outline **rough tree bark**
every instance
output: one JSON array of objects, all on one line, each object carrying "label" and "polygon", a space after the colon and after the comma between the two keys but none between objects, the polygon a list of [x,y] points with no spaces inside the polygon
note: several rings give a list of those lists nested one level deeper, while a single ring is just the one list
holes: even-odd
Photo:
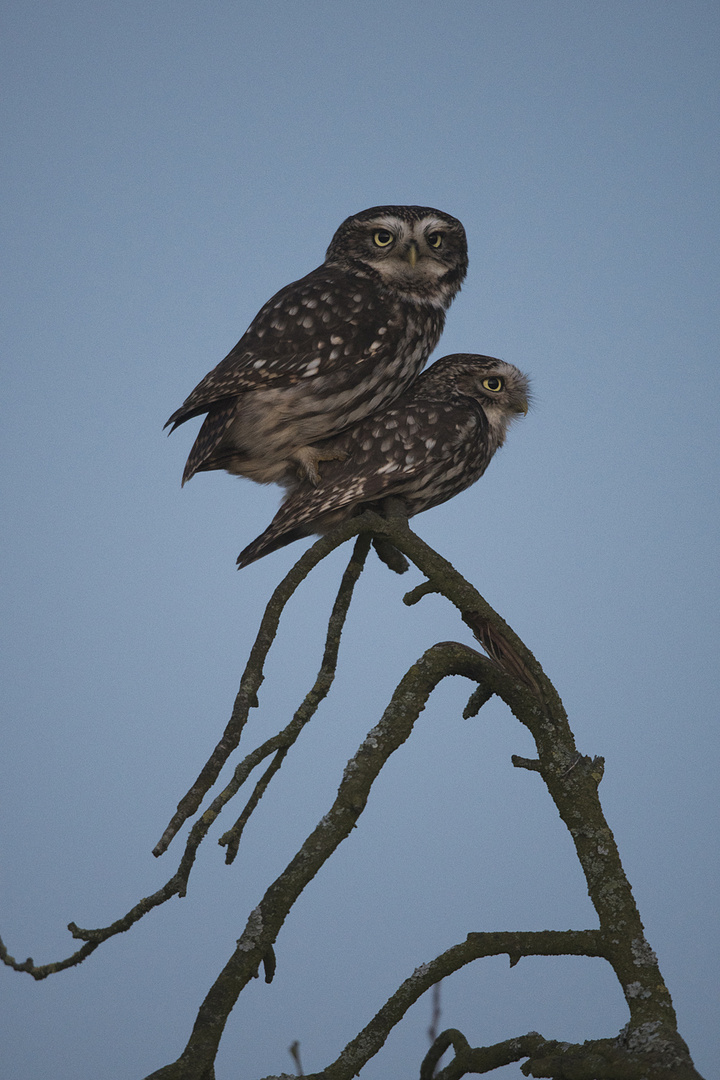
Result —
[{"label": "rough tree bark", "polygon": [[[335,801],[279,877],[271,883],[251,913],[235,949],[202,1002],[185,1049],[177,1060],[152,1073],[146,1080],[215,1080],[214,1062],[227,1020],[246,984],[263,968],[268,982],[274,974],[274,946],[282,926],[298,896],[357,823],[370,795],[372,785],[390,756],[408,737],[432,690],[447,676],[462,675],[475,685],[464,714],[474,715],[494,695],[499,696],[534,737],[537,759],[512,758],[514,766],[538,773],[571,835],[599,921],[599,929],[528,932],[477,932],[413,971],[337,1058],[307,1080],[351,1080],[380,1049],[390,1032],[419,997],[443,979],[478,958],[507,953],[513,965],[523,956],[579,955],[605,958],[617,977],[629,1011],[629,1023],[615,1036],[572,1045],[528,1032],[491,1046],[472,1047],[461,1032],[451,1028],[438,1034],[418,1069],[421,1080],[456,1080],[464,1075],[485,1073],[519,1060],[525,1075],[563,1080],[701,1080],[679,1033],[672,1002],[651,949],[598,796],[604,761],[585,757],[577,750],[560,697],[533,655],[468,581],[410,530],[397,506],[385,517],[367,512],[313,544],[279,585],[269,603],[243,675],[230,720],[216,748],[178,808],[154,851],[163,854],[184,822],[196,814],[226,761],[238,746],[250,709],[257,706],[264,664],[289,597],[321,559],[354,535],[357,539],[329,621],[325,652],[315,683],[287,726],[239,762],[230,781],[193,824],[176,872],[163,887],[106,928],[81,929],[71,922],[69,930],[84,945],[64,960],[41,966],[12,958],[0,941],[0,955],[6,965],[40,980],[81,962],[107,939],[128,929],[148,912],[175,895],[184,896],[197,849],[215,820],[259,765],[268,762],[236,821],[221,838],[228,862],[234,861],[246,822],[302,730],[332,686],[345,617],[372,541],[383,561],[400,573],[410,560],[425,576],[425,582],[404,597],[410,606],[432,591],[446,597],[473,632],[486,654],[459,642],[441,642],[428,649],[402,677],[383,715],[348,762]],[[440,1059],[451,1049],[453,1058],[441,1068]]]}]

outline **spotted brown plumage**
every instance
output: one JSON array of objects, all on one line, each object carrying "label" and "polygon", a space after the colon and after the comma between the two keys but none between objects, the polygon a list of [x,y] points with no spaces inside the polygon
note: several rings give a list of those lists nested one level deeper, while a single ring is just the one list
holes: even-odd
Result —
[{"label": "spotted brown plumage", "polygon": [[321,447],[344,458],[327,462],[317,487],[306,480],[296,480],[269,527],[239,555],[238,564],[242,567],[302,537],[316,533],[323,534],[342,521],[368,508],[382,509],[383,499],[401,498],[409,517],[444,502],[476,482],[483,474],[497,449],[503,444],[509,424],[519,415],[527,412],[530,391],[527,377],[512,365],[491,357],[469,354],[455,354],[436,361],[388,409],[362,420]]},{"label": "spotted brown plumage", "polygon": [[317,483],[319,462],[327,459],[328,450],[313,446],[388,405],[401,394],[423,368],[442,331],[447,308],[459,290],[467,269],[467,247],[464,229],[458,220],[433,208],[409,206],[373,207],[347,219],[336,231],[322,266],[281,290],[264,305],[234,349],[198,385],[167,423],[173,429],[195,416],[207,414],[185,466],[183,483],[198,471],[221,469],[264,483],[283,482],[295,471]]}]

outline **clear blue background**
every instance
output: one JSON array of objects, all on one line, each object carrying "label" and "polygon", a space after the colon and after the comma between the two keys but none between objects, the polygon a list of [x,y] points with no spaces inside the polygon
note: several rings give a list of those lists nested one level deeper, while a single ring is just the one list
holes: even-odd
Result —
[{"label": "clear blue background", "polygon": [[[717,102],[720,10],[714,0],[559,0],[222,2],[8,3],[3,36],[5,237],[2,403],[2,866],[0,930],[12,955],[47,963],[73,951],[67,921],[93,927],[111,922],[173,874],[180,848],[155,861],[149,852],[224,726],[263,606],[300,544],[236,574],[235,554],[270,521],[279,493],[215,473],[178,484],[197,421],[166,440],[161,424],[230,348],[271,293],[319,265],[334,229],[348,214],[382,202],[431,204],[460,217],[469,235],[470,271],[436,355],[462,350],[497,354],[532,374],[537,401],[476,488],[415,521],[416,529],[470,578],[537,654],[564,699],[582,752],[607,758],[601,797],[695,1062],[709,1080],[720,1054],[718,983],[717,657],[718,149]],[[470,685],[455,679],[442,686],[380,781],[360,826],[303,895],[279,936],[277,981],[252,984],[231,1017],[218,1061],[218,1080],[292,1071],[287,1045],[299,1038],[306,1072],[324,1067],[416,965],[478,929],[580,928],[596,924],[569,838],[537,775],[512,769],[510,753],[532,754],[529,737],[497,702],[471,722],[459,718]],[[348,622],[337,684],[260,806],[235,866],[226,869],[213,832],[201,850],[186,900],[175,899],[74,969],[37,984],[25,975],[1,971],[3,1066],[14,1080],[137,1080],[181,1053],[198,1006],[260,896],[331,802],[344,764],[377,718],[406,667],[437,639],[472,640],[449,608],[434,597],[409,611],[400,600],[420,575],[395,578],[373,556]],[[628,1018],[617,983],[600,960],[480,961],[443,986],[442,1021],[481,1045],[533,1030],[573,1041],[615,1034]],[[326,619],[347,549],[322,566],[294,601],[272,657],[247,747],[282,725],[315,678]],[[423,998],[362,1075],[369,1080],[417,1076],[431,1005]]]}]

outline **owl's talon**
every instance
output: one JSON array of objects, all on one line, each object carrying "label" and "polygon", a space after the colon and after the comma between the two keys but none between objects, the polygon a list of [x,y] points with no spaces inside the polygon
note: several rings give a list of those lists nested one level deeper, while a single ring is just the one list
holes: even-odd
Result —
[{"label": "owl's talon", "polygon": [[339,449],[335,450],[328,448],[321,450],[314,447],[306,447],[295,453],[293,457],[297,464],[297,473],[300,478],[309,480],[316,487],[320,484],[321,476],[318,466],[322,461],[346,461],[350,455],[345,451]]}]

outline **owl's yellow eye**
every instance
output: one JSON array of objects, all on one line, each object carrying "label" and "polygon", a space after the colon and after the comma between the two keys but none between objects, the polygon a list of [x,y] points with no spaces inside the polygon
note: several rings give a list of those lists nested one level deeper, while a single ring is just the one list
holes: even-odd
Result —
[{"label": "owl's yellow eye", "polygon": [[482,385],[486,390],[493,392],[498,392],[502,390],[503,386],[503,379],[493,376],[483,380]]},{"label": "owl's yellow eye", "polygon": [[439,249],[442,245],[443,241],[443,234],[439,232],[433,232],[428,234],[426,238],[429,246],[435,249]]},{"label": "owl's yellow eye", "polygon": [[376,230],[373,236],[374,241],[377,246],[383,248],[388,247],[393,242],[394,238],[393,233],[386,229]]}]

